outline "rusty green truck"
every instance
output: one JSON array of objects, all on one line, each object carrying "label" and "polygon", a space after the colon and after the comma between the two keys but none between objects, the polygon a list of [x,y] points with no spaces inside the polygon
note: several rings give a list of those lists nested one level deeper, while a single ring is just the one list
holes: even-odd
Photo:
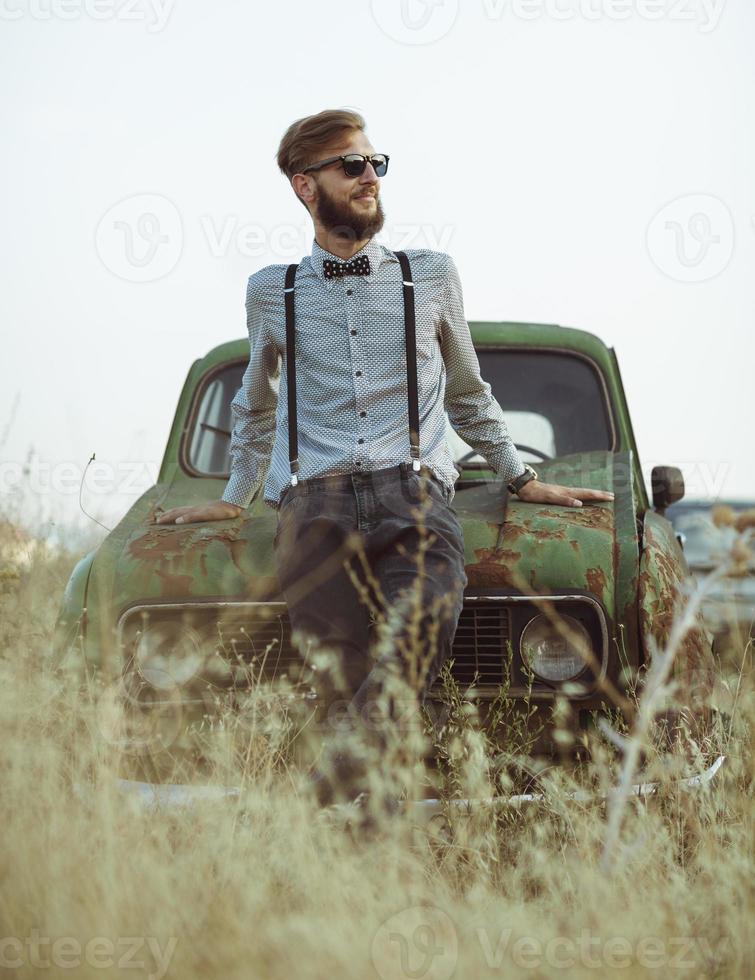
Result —
[{"label": "rusty green truck", "polygon": [[[578,725],[607,703],[606,691],[622,691],[648,661],[654,641],[663,645],[688,567],[664,509],[683,495],[682,475],[673,466],[654,469],[651,501],[644,481],[615,352],[591,333],[559,326],[503,322],[470,323],[482,374],[503,409],[511,436],[545,481],[614,491],[614,502],[574,508],[533,504],[509,497],[504,510],[504,488],[485,462],[448,427],[459,473],[453,505],[464,530],[468,584],[454,644],[452,674],[463,689],[482,702],[493,699],[504,683],[511,695],[546,705],[565,695]],[[286,609],[275,575],[272,546],[277,514],[259,495],[239,518],[203,524],[152,524],[156,510],[220,498],[229,475],[230,403],[239,386],[250,354],[247,340],[219,345],[191,366],[180,396],[157,483],[141,496],[97,549],[81,559],[71,575],[59,617],[56,643],[59,655],[79,657],[81,665],[107,678],[127,677],[154,705],[175,697],[189,702],[208,686],[221,693],[243,682],[248,664],[258,664],[257,679],[296,675],[302,664],[292,644]],[[700,663],[708,653],[702,632],[692,630],[686,641],[686,660]]]}]

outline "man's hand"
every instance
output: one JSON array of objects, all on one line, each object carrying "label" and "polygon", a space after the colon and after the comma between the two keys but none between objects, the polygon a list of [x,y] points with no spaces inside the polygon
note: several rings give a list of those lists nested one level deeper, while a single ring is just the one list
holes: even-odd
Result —
[{"label": "man's hand", "polygon": [[523,500],[530,502],[547,503],[575,507],[581,507],[584,502],[611,501],[615,498],[613,492],[583,488],[565,487],[560,485],[544,483],[534,478],[524,485],[517,495]]},{"label": "man's hand", "polygon": [[243,512],[244,508],[222,500],[219,500],[196,506],[185,506],[172,508],[156,516],[151,523],[165,524],[180,523],[193,523],[236,518]]}]

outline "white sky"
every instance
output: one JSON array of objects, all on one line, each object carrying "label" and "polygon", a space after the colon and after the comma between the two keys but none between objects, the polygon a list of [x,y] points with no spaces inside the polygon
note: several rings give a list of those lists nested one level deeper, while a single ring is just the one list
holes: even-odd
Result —
[{"label": "white sky", "polygon": [[[355,107],[365,115],[372,145],[391,154],[391,170],[382,183],[387,243],[394,247],[431,246],[452,252],[462,275],[467,318],[554,322],[591,330],[617,349],[645,472],[656,462],[681,465],[691,495],[755,496],[755,465],[751,453],[755,228],[754,187],[755,8],[745,0],[502,0],[402,0],[257,3],[225,0],[0,0],[0,69],[3,85],[0,168],[3,355],[0,364],[0,500],[5,508],[60,524],[88,524],[79,509],[79,482],[93,451],[102,467],[88,472],[83,498],[87,511],[111,526],[156,476],[183,380],[193,360],[221,341],[245,337],[244,296],[247,275],[269,262],[295,261],[312,245],[307,216],[273,162],[279,139],[291,120],[328,107]],[[134,225],[142,211],[157,214],[164,240],[151,249],[152,224]],[[131,233],[133,263],[124,251]]]}]

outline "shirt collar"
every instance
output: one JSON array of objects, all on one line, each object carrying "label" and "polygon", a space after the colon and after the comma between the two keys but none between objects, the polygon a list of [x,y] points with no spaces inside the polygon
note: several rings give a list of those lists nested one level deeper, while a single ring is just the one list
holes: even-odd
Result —
[{"label": "shirt collar", "polygon": [[[368,256],[370,264],[370,276],[378,271],[379,266],[385,255],[385,248],[373,237],[357,252],[347,261],[363,256]],[[310,258],[313,271],[319,278],[324,279],[323,264],[324,259],[342,262],[346,260],[322,248],[314,238]],[[330,283],[335,280],[326,280]]]}]

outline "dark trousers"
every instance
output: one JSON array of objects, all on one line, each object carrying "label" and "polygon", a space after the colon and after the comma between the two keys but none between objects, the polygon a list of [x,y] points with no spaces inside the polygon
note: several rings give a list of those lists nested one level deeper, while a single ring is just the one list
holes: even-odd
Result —
[{"label": "dark trousers", "polygon": [[451,651],[466,586],[463,533],[444,486],[425,466],[417,473],[407,464],[370,472],[313,478],[286,489],[282,495],[274,544],[277,575],[287,606],[294,641],[310,663],[318,647],[335,652],[342,671],[342,691],[349,700],[349,714],[361,717],[383,690],[387,668],[400,671],[416,698],[422,702]]}]

